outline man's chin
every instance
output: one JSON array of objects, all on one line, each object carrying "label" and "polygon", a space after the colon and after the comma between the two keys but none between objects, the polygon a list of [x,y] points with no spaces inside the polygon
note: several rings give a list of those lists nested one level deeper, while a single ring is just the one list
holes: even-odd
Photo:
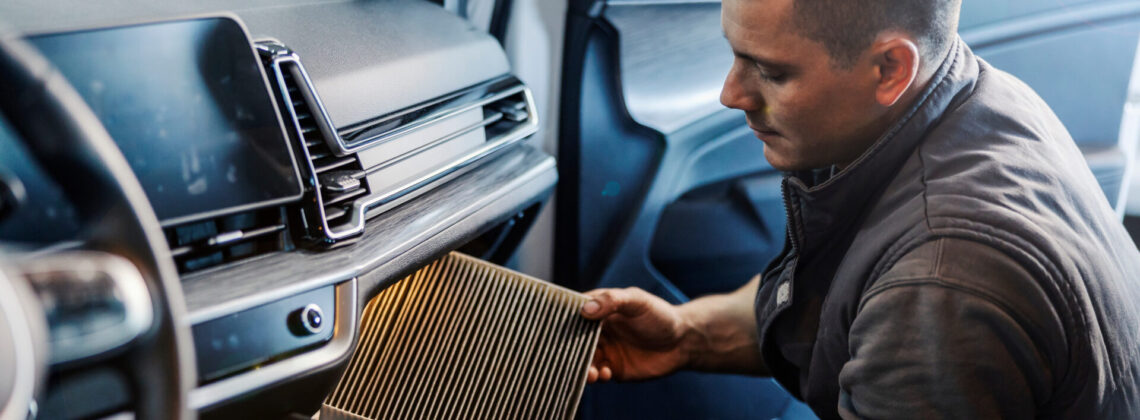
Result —
[{"label": "man's chin", "polygon": [[786,172],[791,172],[809,169],[813,169],[807,164],[799,160],[792,158],[780,153],[772,151],[772,148],[766,144],[764,148],[764,155],[770,166],[779,171]]}]

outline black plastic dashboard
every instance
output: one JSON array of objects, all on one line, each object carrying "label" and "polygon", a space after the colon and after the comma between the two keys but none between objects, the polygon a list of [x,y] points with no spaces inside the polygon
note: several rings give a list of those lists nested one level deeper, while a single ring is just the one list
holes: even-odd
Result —
[{"label": "black plastic dashboard", "polygon": [[[182,281],[184,321],[194,334],[199,386],[190,396],[191,407],[204,413],[305,411],[321,401],[321,393],[295,398],[296,389],[329,389],[355,345],[358,314],[369,298],[403,275],[546,199],[558,178],[553,158],[524,141],[537,129],[537,115],[529,90],[513,76],[499,43],[433,3],[417,0],[359,2],[250,2],[238,8],[228,2],[161,4],[136,1],[47,5],[23,1],[0,5],[0,16],[50,58],[93,108],[132,165],[161,221]],[[51,226],[67,228],[66,206],[39,192],[23,209],[25,220],[9,218],[0,227],[0,238],[50,246],[67,232],[50,235],[27,226],[46,223],[44,208],[62,209],[65,221]],[[0,167],[19,169],[25,185],[41,185],[21,154],[13,152],[0,157]]]}]

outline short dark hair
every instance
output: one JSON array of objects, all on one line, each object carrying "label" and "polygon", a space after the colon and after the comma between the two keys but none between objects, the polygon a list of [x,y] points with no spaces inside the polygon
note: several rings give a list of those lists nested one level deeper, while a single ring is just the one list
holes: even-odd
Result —
[{"label": "short dark hair", "polygon": [[839,66],[848,68],[855,63],[860,54],[867,49],[881,32],[893,29],[905,31],[916,37],[924,60],[930,61],[940,60],[955,38],[962,0],[794,0],[794,23],[806,37],[822,44],[829,52],[833,62]]}]

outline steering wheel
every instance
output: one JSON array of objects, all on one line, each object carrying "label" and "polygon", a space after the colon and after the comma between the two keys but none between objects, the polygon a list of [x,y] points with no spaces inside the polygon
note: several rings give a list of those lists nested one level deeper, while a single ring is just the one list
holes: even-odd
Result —
[{"label": "steering wheel", "polygon": [[[0,34],[0,112],[23,141],[30,154],[48,176],[60,186],[77,211],[80,228],[78,250],[5,262],[0,273],[0,295],[9,299],[0,299],[0,324],[6,320],[13,340],[5,344],[5,325],[0,325],[0,368],[4,363],[5,351],[26,357],[45,345],[53,365],[62,363],[74,365],[113,359],[121,366],[132,390],[134,415],[143,419],[194,418],[194,413],[188,406],[188,397],[196,382],[192,340],[177,272],[159,223],[135,175],[99,120],[65,78],[43,57],[16,34]],[[58,299],[45,299],[45,294],[66,294],[78,287],[87,287],[116,300],[129,325],[79,340],[58,339],[56,332],[45,327],[43,312],[58,304]],[[18,391],[5,396],[5,384],[0,380],[0,418],[26,418],[27,413],[4,412],[9,396],[20,397]],[[30,377],[44,377],[47,361],[33,356],[37,365]],[[42,306],[40,313],[22,317],[11,315],[20,309]],[[9,289],[22,291],[5,295]]]}]

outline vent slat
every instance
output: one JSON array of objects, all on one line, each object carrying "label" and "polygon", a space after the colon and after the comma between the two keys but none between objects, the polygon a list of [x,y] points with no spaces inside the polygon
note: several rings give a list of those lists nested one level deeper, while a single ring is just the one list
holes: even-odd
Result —
[{"label": "vent slat", "polygon": [[180,272],[184,274],[190,272],[271,252],[290,249],[290,244],[285,238],[287,227],[282,209],[277,207],[244,212],[175,226],[164,229],[172,255]]},{"label": "vent slat", "polygon": [[398,282],[369,302],[364,311],[359,344],[346,372],[325,402],[327,410],[368,419],[423,418],[574,418],[585,382],[585,374],[596,345],[601,324],[578,317],[579,308],[587,301],[584,296],[458,253],[452,253]]},{"label": "vent slat", "polygon": [[194,249],[188,246],[180,246],[182,247],[172,248],[171,253],[173,257],[179,257],[187,255]]},{"label": "vent slat", "polygon": [[338,206],[326,206],[324,210],[325,212],[325,221],[331,221],[337,219],[343,216],[349,212],[342,207]]},{"label": "vent slat", "polygon": [[[330,162],[320,164],[319,166],[316,166],[317,162],[314,163],[316,172],[319,174],[325,172],[356,162],[356,158],[353,156],[346,156],[334,160]],[[314,162],[318,158],[313,158]]]},{"label": "vent slat", "polygon": [[283,231],[287,228],[284,224],[278,224],[276,225],[263,227],[245,231],[243,233],[243,238],[247,239],[251,239]]},{"label": "vent slat", "polygon": [[310,151],[310,159],[314,162],[315,166],[319,160],[325,159],[333,155],[329,152],[323,149],[319,149],[321,150]]},{"label": "vent slat", "polygon": [[331,206],[362,196],[368,192],[362,188],[357,189],[335,195],[330,194],[328,198],[326,198],[324,203],[326,207]]}]

